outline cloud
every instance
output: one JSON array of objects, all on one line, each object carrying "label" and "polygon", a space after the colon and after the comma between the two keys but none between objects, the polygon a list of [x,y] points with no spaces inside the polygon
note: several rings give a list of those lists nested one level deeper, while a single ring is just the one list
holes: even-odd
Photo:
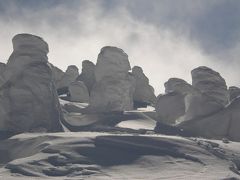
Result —
[{"label": "cloud", "polygon": [[131,1],[133,3],[126,3],[126,4],[130,11],[136,19],[140,19],[146,22],[150,22],[158,25],[162,28],[167,28],[174,29],[175,32],[183,33],[190,38],[197,41],[201,47],[206,53],[213,54],[218,54],[221,50],[225,51],[232,48],[239,42],[240,38],[240,23],[239,19],[240,13],[240,1],[236,0],[198,0],[194,1],[194,3],[190,0],[181,0],[177,1],[161,0],[162,1],[154,0],[147,1],[139,0],[138,3]]},{"label": "cloud", "polygon": [[[6,61],[12,50],[11,39],[15,34],[24,32],[36,34],[44,38],[50,46],[49,61],[61,68],[65,70],[68,65],[74,64],[81,68],[81,60],[88,59],[96,63],[97,56],[103,46],[109,45],[120,47],[128,54],[131,65],[139,65],[143,67],[145,73],[149,78],[157,93],[157,94],[164,91],[163,83],[171,77],[179,77],[191,82],[190,71],[194,68],[201,65],[206,65],[218,71],[228,80],[229,84],[234,84],[239,85],[239,73],[236,68],[239,67],[238,58],[240,45],[236,43],[224,52],[211,54],[206,52],[198,38],[191,38],[191,33],[193,17],[196,19],[214,6],[216,2],[211,3],[211,8],[199,1],[198,7],[192,3],[188,4],[186,11],[182,12],[176,4],[168,4],[172,1],[161,1],[166,4],[155,4],[160,1],[150,1],[152,3],[144,4],[149,1],[140,1],[138,3],[131,1],[128,3],[121,1],[77,1],[71,0],[67,1],[40,1],[36,4],[21,0],[19,1],[12,1],[8,4],[0,2],[0,10],[5,9],[0,14],[0,26],[1,30],[0,37],[0,58]],[[227,58],[231,59],[231,63],[224,61],[218,62],[219,56],[220,59]],[[150,16],[152,8],[154,13]],[[158,16],[161,21],[157,22]]]}]

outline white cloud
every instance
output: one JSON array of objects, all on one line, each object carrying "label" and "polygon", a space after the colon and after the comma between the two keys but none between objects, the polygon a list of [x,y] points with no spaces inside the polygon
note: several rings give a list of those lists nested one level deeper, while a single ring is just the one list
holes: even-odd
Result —
[{"label": "white cloud", "polygon": [[[226,66],[217,62],[214,57],[211,57],[203,53],[196,43],[191,41],[183,34],[176,33],[174,30],[161,29],[149,23],[143,22],[131,17],[128,11],[123,7],[116,8],[113,13],[106,13],[99,3],[95,2],[90,3],[82,4],[74,9],[66,9],[64,6],[60,5],[47,9],[36,11],[32,11],[27,9],[23,11],[22,17],[10,22],[4,21],[4,17],[0,17],[0,26],[1,30],[0,37],[0,58],[6,61],[12,50],[11,39],[15,34],[24,32],[36,34],[44,38],[50,46],[49,61],[64,70],[69,65],[74,64],[81,68],[81,60],[88,59],[96,63],[97,56],[103,46],[109,45],[120,47],[128,54],[131,65],[137,65],[141,66],[158,94],[164,91],[163,83],[170,77],[179,77],[191,82],[190,71],[194,68],[201,65],[209,66],[223,74],[231,84],[239,82],[228,72],[232,69],[232,65]],[[239,75],[238,71],[234,76]]]}]

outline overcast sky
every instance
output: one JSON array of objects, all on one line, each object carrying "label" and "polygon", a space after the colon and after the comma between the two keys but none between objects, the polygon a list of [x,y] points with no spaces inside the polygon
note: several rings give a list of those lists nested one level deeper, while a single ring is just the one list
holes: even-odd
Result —
[{"label": "overcast sky", "polygon": [[96,63],[97,56],[103,46],[116,46],[123,49],[128,55],[132,66],[137,65],[141,66],[158,94],[164,91],[163,83],[171,77],[177,77],[182,78],[191,83],[190,71],[194,68],[201,65],[208,66],[221,73],[226,80],[228,85],[233,85],[240,86],[240,0],[234,0],[119,0],[32,0],[0,0],[0,61],[6,62],[12,51],[12,47],[11,40],[14,35],[20,33],[31,33],[43,37],[50,46],[49,61],[63,70],[69,65],[77,65],[81,70],[81,64],[82,60],[88,59]]}]

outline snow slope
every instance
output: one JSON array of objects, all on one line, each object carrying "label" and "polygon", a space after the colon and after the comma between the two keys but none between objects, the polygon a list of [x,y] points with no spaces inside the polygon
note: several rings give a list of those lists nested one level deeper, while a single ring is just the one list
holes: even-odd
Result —
[{"label": "snow slope", "polygon": [[[65,127],[66,132],[60,133],[28,133],[20,134],[4,140],[0,140],[0,180],[13,180],[17,179],[24,180],[45,179],[56,180],[86,180],[123,180],[127,179],[131,180],[184,179],[198,179],[202,180],[211,179],[215,180],[240,178],[240,143],[234,142],[224,143],[218,140],[210,140],[198,138],[185,138],[177,136],[170,136],[155,134],[152,131],[155,126],[154,115],[153,109],[138,109],[140,110],[126,112],[122,115],[116,114],[110,115],[102,115],[94,114],[86,115],[75,112],[67,112],[66,116],[71,116],[66,123],[72,128],[77,131],[83,127],[91,128],[91,132],[75,132],[71,132]],[[69,108],[77,112],[88,105],[77,103],[71,103]],[[62,107],[70,102],[61,100]],[[110,125],[117,123],[116,127]],[[86,126],[87,123],[94,126]],[[112,122],[109,125],[109,118]],[[98,126],[105,123],[105,126]]]},{"label": "snow slope", "polygon": [[0,145],[1,157],[0,161],[1,165],[0,174],[0,179],[8,180],[13,179],[95,179],[99,180],[116,179],[196,179],[220,179],[234,177],[240,177],[230,169],[235,168],[231,157],[238,157],[240,153],[240,143],[235,143],[231,142],[227,144],[217,141],[212,141],[201,139],[188,139],[175,136],[153,135],[112,134],[108,133],[80,132],[64,132],[66,133],[30,134],[21,134],[6,140],[2,141]]}]

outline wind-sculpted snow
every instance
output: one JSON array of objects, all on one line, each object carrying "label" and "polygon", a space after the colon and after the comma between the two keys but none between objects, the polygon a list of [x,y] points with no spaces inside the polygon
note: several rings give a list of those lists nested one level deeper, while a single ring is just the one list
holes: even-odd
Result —
[{"label": "wind-sculpted snow", "polygon": [[161,179],[165,178],[170,179],[217,179],[226,177],[237,177],[238,169],[236,163],[239,144],[235,143],[231,143],[223,145],[222,143],[196,139],[190,140],[174,136],[145,135],[143,136],[130,135],[115,135],[104,133],[78,133],[64,132],[66,133],[44,134],[21,134],[10,139],[1,142],[0,146],[0,150],[6,154],[6,158],[0,161],[2,167],[0,170],[0,178],[10,179],[14,177],[29,179],[37,177],[50,179],[57,177],[60,179],[122,179]]},{"label": "wind-sculpted snow", "polygon": [[[89,131],[112,132],[129,132],[138,133],[142,134],[149,130],[152,131],[154,128],[156,123],[155,118],[156,120],[156,112],[152,111],[147,108],[143,108],[142,110],[137,110],[122,112],[100,113],[94,112],[96,113],[86,111],[87,104],[78,103],[72,102],[66,102],[64,103],[61,101],[64,114],[64,118],[61,122],[71,131]],[[132,126],[130,125],[132,122]]]}]

